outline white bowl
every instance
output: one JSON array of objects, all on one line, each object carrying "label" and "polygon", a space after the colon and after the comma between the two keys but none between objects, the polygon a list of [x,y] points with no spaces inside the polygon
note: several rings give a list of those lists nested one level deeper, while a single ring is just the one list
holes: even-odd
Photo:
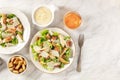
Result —
[{"label": "white bowl", "polygon": [[[28,68],[28,62],[26,58],[21,55],[15,55],[11,56],[8,60],[7,64],[7,68],[11,74],[16,75],[21,75],[25,74]],[[26,62],[26,69],[22,72],[20,74],[16,74],[10,71],[8,65],[8,64],[11,59],[12,58],[17,56],[19,56],[23,58]]]},{"label": "white bowl", "polygon": [[25,15],[23,15],[25,14],[20,11],[16,9],[12,8],[6,8],[8,7],[4,8],[0,8],[0,13],[4,13],[8,14],[12,13],[16,15],[18,17],[22,24],[24,28],[24,32],[23,36],[24,42],[18,44],[14,46],[8,47],[3,48],[3,47],[0,46],[0,53],[5,54],[12,54],[19,51],[25,46],[29,39],[30,33],[30,24],[27,18]]},{"label": "white bowl", "polygon": [[[72,45],[72,49],[73,55],[72,56],[74,57],[70,58],[70,63],[64,66],[65,67],[60,69],[56,68],[52,71],[47,70],[42,67],[39,62],[35,61],[33,57],[33,54],[31,48],[30,49],[30,57],[34,65],[41,71],[48,73],[58,73],[65,70],[66,69],[71,65],[74,59],[75,53],[75,45],[72,39],[71,39],[73,44]],[[52,31],[55,31],[67,36],[71,36],[70,35],[61,29],[57,28],[44,28]],[[31,45],[35,42],[36,38],[39,34],[40,31],[38,31],[34,36],[32,40],[30,45]]]},{"label": "white bowl", "polygon": [[[52,5],[48,5],[42,4],[44,5],[40,5],[34,8],[34,10],[32,12],[32,20],[33,24],[34,24],[40,27],[46,27],[52,23],[54,19],[54,14],[57,9],[58,11],[58,8],[56,6]],[[41,7],[45,7],[49,9],[51,11],[52,15],[51,21],[47,24],[43,25],[38,24],[35,20],[34,15],[35,17],[35,12]]]}]

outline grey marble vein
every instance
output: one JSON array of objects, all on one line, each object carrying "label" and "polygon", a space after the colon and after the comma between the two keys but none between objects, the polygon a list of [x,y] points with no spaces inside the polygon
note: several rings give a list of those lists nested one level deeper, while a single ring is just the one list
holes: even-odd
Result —
[{"label": "grey marble vein", "polygon": [[[5,61],[2,69],[0,72],[0,80],[120,80],[120,35],[119,37],[120,31],[120,0],[20,0],[18,3],[18,0],[0,0],[0,7],[14,7],[18,9],[19,9],[26,14],[30,22],[31,26],[31,34],[30,39],[26,46],[22,50],[17,53],[23,55],[27,58],[29,63],[29,67],[26,74],[19,76],[17,76],[10,74],[6,67],[5,67],[9,57],[13,55],[6,55],[0,54],[0,57]],[[78,36],[81,32],[85,34],[85,42],[82,51],[82,58],[81,56],[82,62],[82,69],[81,73],[76,72],[76,63],[77,59],[76,58],[70,68],[69,67],[66,71],[56,74],[47,74],[40,71],[34,66],[30,59],[29,54],[29,44],[33,36],[36,32],[40,30],[38,27],[32,24],[31,15],[33,9],[34,9],[35,6],[42,4],[53,4],[59,7],[59,9],[56,13],[56,18],[54,22],[51,26],[57,26],[64,29],[65,30],[69,33],[70,33],[72,37],[75,41],[76,47],[76,57],[78,56],[79,50],[77,42]],[[62,21],[63,21],[63,18],[64,14],[68,11],[77,11],[82,17],[83,22],[81,26],[81,27],[76,30],[69,30],[65,28]]]}]

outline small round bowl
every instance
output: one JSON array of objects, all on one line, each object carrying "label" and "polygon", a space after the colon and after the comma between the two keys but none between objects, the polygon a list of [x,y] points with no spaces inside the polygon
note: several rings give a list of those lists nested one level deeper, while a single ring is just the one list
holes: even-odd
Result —
[{"label": "small round bowl", "polygon": [[[64,14],[63,21],[64,26],[68,29],[73,30],[78,29],[82,24],[82,20],[81,16],[78,12],[72,11],[68,11],[68,12]],[[70,13],[73,13],[77,15],[80,19],[81,22],[80,22],[79,26],[78,26],[74,28],[70,28],[66,25],[65,20],[65,16]]]},{"label": "small round bowl", "polygon": [[[9,72],[15,75],[21,75],[25,73],[27,71],[28,63],[27,59],[21,55],[15,55],[11,56],[8,60],[7,65],[7,69],[8,67]],[[16,73],[12,73],[14,72],[10,71],[9,66],[10,65],[8,65],[11,59],[15,57],[19,57],[23,58],[26,63],[26,66],[24,71],[18,74]]]},{"label": "small round bowl", "polygon": [[[56,6],[52,5],[47,5],[43,4],[45,5],[40,5],[35,8],[34,9],[32,12],[32,20],[33,24],[34,24],[40,27],[46,27],[52,23],[54,19],[54,14],[55,12],[58,8]],[[52,17],[48,24],[42,25],[38,24],[35,19],[35,13],[40,7],[44,7],[50,10],[52,15]]]}]

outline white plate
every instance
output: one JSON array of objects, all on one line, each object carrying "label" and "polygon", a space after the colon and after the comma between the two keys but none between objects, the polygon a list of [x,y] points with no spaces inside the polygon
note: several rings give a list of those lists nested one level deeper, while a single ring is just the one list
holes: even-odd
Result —
[{"label": "white plate", "polygon": [[[52,71],[49,71],[43,68],[40,64],[40,63],[34,60],[31,48],[30,49],[30,57],[35,66],[41,71],[48,73],[57,73],[63,71],[69,67],[72,63],[75,55],[75,45],[72,39],[71,38],[72,42],[72,48],[73,56],[74,57],[70,58],[70,63],[64,66],[65,67],[60,69],[56,68]],[[52,31],[55,31],[61,34],[68,36],[70,36],[70,35],[61,29],[57,28],[44,28]],[[37,32],[33,38],[30,45],[31,45],[35,42],[37,35],[38,37],[40,33],[39,33],[41,30]]]},{"label": "white plate", "polygon": [[0,8],[0,13],[4,13],[8,14],[12,13],[16,15],[18,17],[22,24],[24,28],[24,32],[23,36],[24,42],[20,43],[15,46],[7,47],[4,48],[0,46],[0,53],[3,54],[12,54],[19,51],[25,46],[29,39],[30,33],[30,24],[27,18],[24,14],[25,13],[23,13],[20,11],[16,9],[12,8]]}]

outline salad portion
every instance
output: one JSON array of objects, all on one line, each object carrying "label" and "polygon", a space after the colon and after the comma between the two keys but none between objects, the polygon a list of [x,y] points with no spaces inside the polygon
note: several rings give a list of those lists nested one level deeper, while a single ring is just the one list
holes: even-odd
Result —
[{"label": "salad portion", "polygon": [[50,71],[54,70],[56,68],[64,68],[64,66],[70,63],[70,58],[72,58],[72,41],[70,36],[66,36],[58,32],[46,29],[43,30],[38,33],[40,34],[36,36],[38,37],[35,37],[35,41],[31,44],[31,48],[32,54],[34,58],[35,61],[38,61],[43,68]]},{"label": "salad portion", "polygon": [[16,45],[19,43],[23,42],[23,34],[24,30],[23,26],[20,21],[18,17],[14,14],[0,14],[0,46],[4,47],[8,47]]}]

